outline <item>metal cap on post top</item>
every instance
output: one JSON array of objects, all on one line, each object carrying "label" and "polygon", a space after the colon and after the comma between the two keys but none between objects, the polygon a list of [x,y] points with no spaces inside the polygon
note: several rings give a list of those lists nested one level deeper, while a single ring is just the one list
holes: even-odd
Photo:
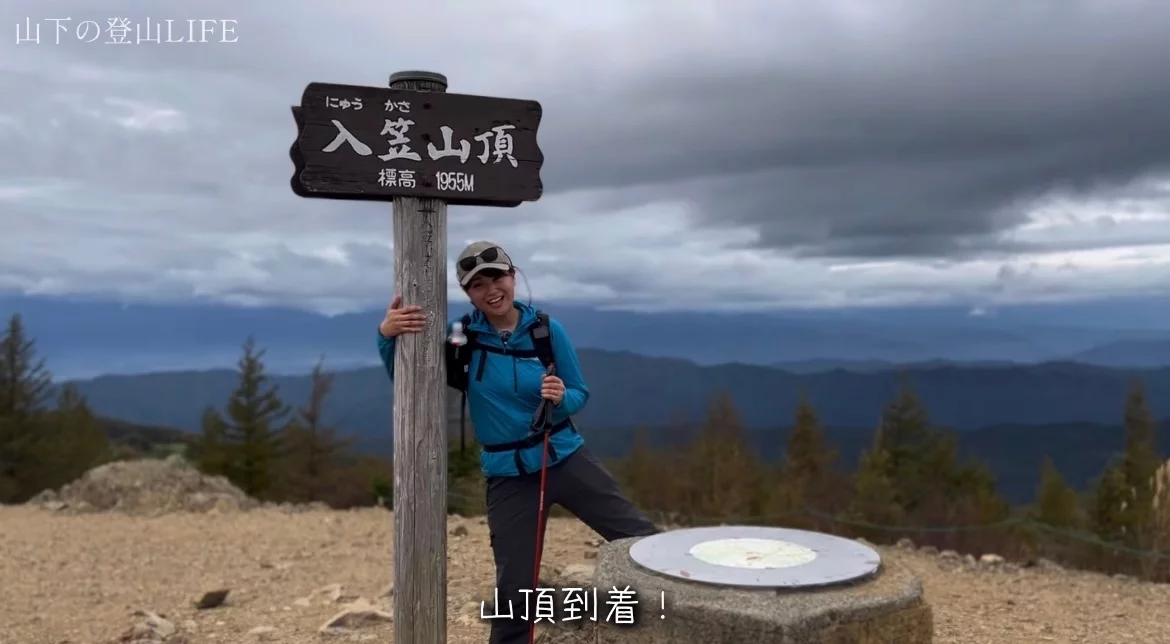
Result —
[{"label": "metal cap on post top", "polygon": [[392,73],[389,79],[389,86],[393,89],[412,89],[423,91],[445,92],[448,87],[448,80],[446,76],[440,73],[418,70],[409,70]]}]

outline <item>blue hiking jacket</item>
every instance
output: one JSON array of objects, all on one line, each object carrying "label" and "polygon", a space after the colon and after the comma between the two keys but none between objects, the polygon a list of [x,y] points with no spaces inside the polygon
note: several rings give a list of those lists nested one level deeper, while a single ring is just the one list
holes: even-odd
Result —
[{"label": "blue hiking jacket", "polygon": [[[523,439],[529,435],[532,418],[541,399],[540,390],[545,368],[537,357],[523,358],[491,352],[472,351],[467,396],[468,411],[477,441],[482,445],[504,444]],[[552,408],[551,421],[554,425],[580,412],[588,400],[589,392],[581,373],[576,353],[562,326],[550,315],[549,323],[557,376],[563,380],[566,390],[560,405]],[[534,347],[529,331],[536,320],[536,308],[517,302],[514,306],[520,310],[520,320],[506,344],[480,311],[473,311],[469,328],[478,334],[477,341],[497,348],[532,351]],[[481,471],[488,477],[520,475],[515,463],[515,451],[490,452],[480,451]],[[585,441],[575,429],[565,429],[550,436],[549,466],[573,454]],[[389,377],[393,380],[396,338],[385,338],[378,332],[379,351]],[[541,466],[542,444],[519,450],[526,472],[538,472]],[[483,368],[482,380],[477,378],[482,360],[487,361]],[[453,320],[448,322],[445,338],[450,335]]]}]

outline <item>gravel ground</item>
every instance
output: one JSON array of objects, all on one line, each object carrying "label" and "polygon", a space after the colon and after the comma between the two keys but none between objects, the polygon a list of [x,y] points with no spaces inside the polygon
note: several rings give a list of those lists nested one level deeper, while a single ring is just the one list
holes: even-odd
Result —
[{"label": "gravel ground", "polygon": [[[343,608],[348,594],[365,597],[375,604],[390,581],[392,517],[384,510],[286,512],[274,509],[204,514],[175,514],[152,518],[107,514],[69,516],[31,507],[0,507],[0,644],[105,644],[116,640],[138,621],[134,611],[151,611],[165,617],[190,644],[237,643],[266,640],[291,644],[360,641],[391,642],[392,623],[362,624],[341,635],[321,635],[318,629]],[[1007,572],[961,566],[924,553],[893,548],[882,553],[915,569],[935,610],[936,640],[939,644],[1034,644],[1040,642],[1100,644],[1170,644],[1170,586],[1111,579],[1100,575],[1037,569]],[[448,642],[486,643],[487,625],[479,619],[479,600],[492,596],[493,575],[486,527],[476,518],[453,518],[449,539]],[[547,541],[545,560],[557,564],[587,563],[597,535],[575,520],[553,519]],[[206,591],[231,589],[223,607],[198,611],[192,602]]]}]

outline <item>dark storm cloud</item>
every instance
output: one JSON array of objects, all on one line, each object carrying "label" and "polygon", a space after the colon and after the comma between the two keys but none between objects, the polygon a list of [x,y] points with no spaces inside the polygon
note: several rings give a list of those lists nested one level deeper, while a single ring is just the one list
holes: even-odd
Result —
[{"label": "dark storm cloud", "polygon": [[709,224],[742,223],[760,227],[762,245],[813,254],[848,255],[917,255],[974,253],[998,246],[997,233],[1021,221],[1022,203],[1055,190],[1087,193],[1124,184],[1170,165],[1170,3],[1162,2],[918,2],[902,14],[877,15],[872,29],[849,32],[823,26],[815,54],[797,62],[777,51],[746,65],[697,64],[681,59],[677,68],[628,80],[604,96],[606,125],[589,122],[584,108],[576,114],[574,133],[559,129],[550,145],[577,153],[550,165],[550,185],[570,187],[623,186],[632,202],[670,195],[694,198]]},{"label": "dark storm cloud", "polygon": [[[616,191],[602,198],[626,205],[679,197],[697,205],[699,225],[749,225],[760,229],[760,245],[805,255],[870,256],[966,255],[1015,249],[999,234],[1022,221],[1024,204],[1053,190],[1092,193],[1162,170],[1170,160],[1170,36],[1170,2],[924,0],[880,7],[858,16],[855,5],[833,3],[796,12],[783,3],[734,2],[701,25],[660,22],[608,36],[634,52],[628,65],[603,55],[573,57],[577,43],[567,40],[543,68],[536,60],[516,92],[545,102],[542,134],[547,194],[581,188]],[[361,18],[376,6],[363,1],[336,7],[326,21],[298,11],[266,11],[217,0],[167,13],[140,1],[115,3],[131,17],[234,19],[239,44],[156,47],[150,51],[69,42],[40,54],[111,67],[128,76],[153,73],[144,95],[182,105],[192,133],[183,142],[193,153],[176,157],[172,139],[145,136],[133,144],[140,172],[102,180],[164,184],[164,175],[189,177],[168,186],[237,203],[243,199],[234,177],[249,176],[283,187],[285,163],[247,151],[229,155],[222,148],[234,131],[269,146],[284,147],[292,125],[275,106],[293,102],[310,78],[377,84],[390,69],[377,53],[386,35]],[[453,69],[454,90],[511,92],[516,82],[506,63],[533,46],[513,38],[524,22],[497,22],[498,34],[474,26],[491,7],[454,13],[452,38],[493,53],[482,62],[467,62],[458,46],[430,55],[440,69]],[[60,139],[87,141],[89,150],[116,150],[126,132],[99,132],[76,120],[58,125]],[[60,162],[59,148],[31,146],[32,154],[5,162],[48,174]],[[100,176],[109,165],[104,154],[77,154],[74,173]],[[400,55],[430,42],[423,33],[398,34],[386,51]],[[60,83],[28,73],[11,79],[32,88]],[[240,106],[225,120],[222,103],[235,91]],[[24,93],[24,110],[44,109]]]},{"label": "dark storm cloud", "polygon": [[[422,67],[448,74],[453,92],[537,99],[545,106],[539,138],[546,155],[544,200],[512,210],[452,208],[449,253],[471,239],[492,238],[533,257],[573,245],[589,248],[597,262],[532,262],[533,287],[570,297],[623,298],[648,304],[679,298],[731,301],[920,301],[923,294],[1048,288],[1054,257],[1032,269],[1028,280],[996,280],[996,267],[1022,267],[1020,255],[1170,243],[1170,188],[1155,181],[1170,159],[1169,2],[1056,0],[785,1],[781,0],[596,0],[588,5],[520,0],[401,5],[373,0],[162,3],[134,0],[102,2],[13,0],[0,7],[2,24],[66,17],[105,24],[111,17],[234,20],[236,43],[113,46],[69,41],[31,46],[0,42],[0,200],[11,217],[0,245],[0,281],[61,289],[112,288],[157,294],[188,291],[252,299],[309,301],[337,308],[385,292],[390,280],[386,205],[299,199],[288,188],[293,123],[288,108],[311,80],[381,86],[393,70]],[[1115,265],[1108,249],[1075,260],[1095,277],[1069,281],[1077,290],[1148,287],[1170,270],[1155,257]],[[1053,221],[1021,228],[1033,200],[1054,192],[1069,196],[1067,213],[1044,213]],[[850,262],[822,257],[915,257],[915,262]]]}]

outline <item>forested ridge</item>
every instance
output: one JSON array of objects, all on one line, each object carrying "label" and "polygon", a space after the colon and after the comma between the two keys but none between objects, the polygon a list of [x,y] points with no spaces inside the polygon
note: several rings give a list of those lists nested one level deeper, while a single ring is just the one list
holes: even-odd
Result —
[{"label": "forested ridge", "polygon": [[[911,384],[906,383],[886,405],[865,449],[852,461],[843,459],[826,437],[813,404],[801,400],[785,433],[775,435],[781,457],[769,462],[748,442],[748,431],[729,395],[716,397],[695,431],[682,432],[673,445],[655,445],[645,428],[634,430],[631,449],[610,463],[632,497],[660,521],[671,523],[764,523],[860,536],[882,543],[908,536],[917,542],[977,554],[991,552],[1020,559],[1044,557],[1070,565],[1149,577],[1165,577],[1170,559],[1170,489],[1161,473],[1156,424],[1142,383],[1136,380],[1117,411],[1124,428],[1121,448],[1083,493],[1075,490],[1047,456],[1037,463],[1041,476],[1033,504],[1012,506],[1000,492],[987,463],[959,457],[957,434],[935,426]],[[41,491],[68,483],[92,468],[114,460],[182,454],[206,473],[224,476],[252,497],[272,502],[323,502],[338,508],[392,502],[390,459],[354,449],[354,439],[341,427],[323,421],[335,380],[319,363],[306,400],[289,402],[264,368],[264,351],[246,340],[237,368],[238,384],[228,399],[206,408],[198,435],[98,418],[73,385],[56,387],[19,315],[12,316],[0,341],[0,503],[22,503]],[[483,486],[474,443],[464,452],[453,437],[448,462],[450,511],[466,515],[483,512]],[[1052,453],[1077,449],[1077,445],[1053,444]]]}]

